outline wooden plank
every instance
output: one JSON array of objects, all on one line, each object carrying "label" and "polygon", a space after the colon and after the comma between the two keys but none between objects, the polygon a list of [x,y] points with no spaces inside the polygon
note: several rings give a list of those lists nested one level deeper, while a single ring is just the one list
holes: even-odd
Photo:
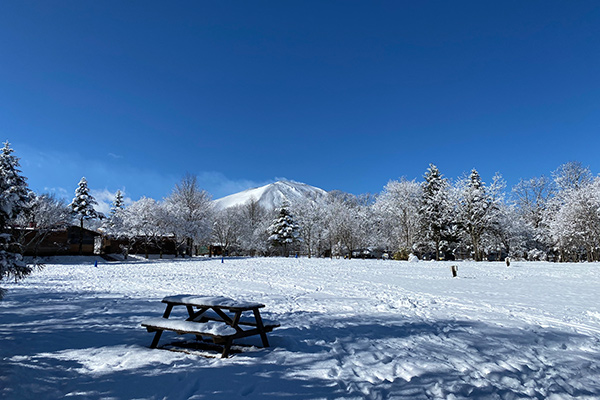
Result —
[{"label": "wooden plank", "polygon": [[162,302],[175,305],[188,305],[200,307],[216,307],[231,310],[251,310],[257,308],[262,308],[266,305],[259,303],[238,301],[222,296],[207,296],[185,295],[176,295],[163,298]]},{"label": "wooden plank", "polygon": [[156,330],[169,330],[177,332],[211,336],[218,336],[223,337],[236,335],[237,331],[230,326],[221,323],[211,322],[202,323],[190,321],[172,320],[161,318],[153,318],[142,322],[142,326]]},{"label": "wooden plank", "polygon": [[[202,314],[199,321],[206,320],[218,321],[225,322],[223,318],[220,317],[217,313],[212,310],[208,310]],[[250,326],[256,326],[257,324],[254,315],[250,316],[246,316],[242,315],[239,322],[239,325]],[[268,319],[262,319],[264,328],[271,327],[271,331],[272,329],[280,326],[280,324],[276,321]]]}]

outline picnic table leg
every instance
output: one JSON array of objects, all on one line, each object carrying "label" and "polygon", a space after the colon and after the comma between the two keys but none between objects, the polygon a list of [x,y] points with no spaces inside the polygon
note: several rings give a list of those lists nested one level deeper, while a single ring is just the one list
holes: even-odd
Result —
[{"label": "picnic table leg", "polygon": [[[155,334],[154,338],[150,346],[150,348],[156,348],[163,332],[162,330],[157,330]],[[172,304],[168,304],[163,314],[163,318],[168,319],[172,310],[173,306]]]},{"label": "picnic table leg", "polygon": [[259,330],[262,341],[264,347],[269,347],[269,344],[265,330],[261,316],[258,308],[257,308],[255,309],[254,310],[254,314],[257,325],[257,329]]},{"label": "picnic table leg", "polygon": [[229,338],[228,338],[225,343],[221,358],[228,358],[229,353],[231,348],[233,339]]}]

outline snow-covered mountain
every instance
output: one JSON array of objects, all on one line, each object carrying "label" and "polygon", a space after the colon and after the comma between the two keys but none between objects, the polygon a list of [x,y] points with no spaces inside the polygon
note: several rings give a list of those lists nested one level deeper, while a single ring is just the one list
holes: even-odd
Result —
[{"label": "snow-covered mountain", "polygon": [[280,207],[284,200],[287,200],[291,205],[301,200],[308,198],[318,202],[325,199],[327,193],[325,190],[306,184],[294,181],[282,180],[261,187],[250,189],[218,199],[213,202],[218,210],[245,204],[252,199],[257,200],[259,204],[267,210],[271,210]]}]

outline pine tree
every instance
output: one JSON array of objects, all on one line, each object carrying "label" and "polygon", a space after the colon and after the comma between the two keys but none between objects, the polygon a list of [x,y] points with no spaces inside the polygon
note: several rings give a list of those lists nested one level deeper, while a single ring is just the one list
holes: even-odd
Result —
[{"label": "pine tree", "polygon": [[124,207],[124,198],[122,192],[119,190],[117,190],[114,201],[113,202],[110,211],[110,217],[113,217],[118,211],[123,209]]},{"label": "pine tree", "polygon": [[268,239],[270,244],[276,247],[281,247],[283,256],[289,256],[289,246],[290,246],[299,241],[300,229],[294,220],[288,209],[289,206],[287,202],[284,202],[280,209],[278,216],[274,220],[268,230],[270,235]]},{"label": "pine tree", "polygon": [[461,200],[459,204],[458,214],[461,227],[470,244],[473,255],[475,261],[481,261],[483,258],[482,240],[485,233],[490,233],[497,221],[497,213],[498,209],[492,197],[488,192],[477,171],[473,169],[468,177],[463,182],[463,186],[461,190]]},{"label": "pine tree", "polygon": [[108,218],[105,223],[104,228],[109,236],[115,237],[119,237],[123,235],[124,223],[124,198],[122,193],[119,189],[115,194],[115,198],[112,203],[109,214]]},{"label": "pine tree", "polygon": [[[26,178],[22,176],[19,167],[19,159],[12,155],[13,151],[10,147],[9,143],[5,141],[0,157],[0,280],[7,278],[21,279],[32,272],[32,267],[27,265],[23,260],[20,247],[11,231],[12,227],[17,217],[28,210],[31,197],[31,193],[27,187]],[[0,288],[0,300],[4,292]]]},{"label": "pine tree", "polygon": [[449,201],[449,185],[447,181],[440,172],[436,165],[430,164],[424,176],[425,180],[422,185],[423,197],[422,203],[419,212],[421,222],[423,238],[427,247],[432,246],[435,252],[436,260],[440,260],[441,251],[446,240],[450,227],[450,212],[452,208]]},{"label": "pine tree", "polygon": [[93,196],[89,192],[86,178],[82,177],[75,192],[75,196],[69,206],[73,215],[78,219],[80,223],[79,254],[82,254],[83,244],[83,237],[84,221],[100,218],[102,216],[92,207],[97,203]]}]

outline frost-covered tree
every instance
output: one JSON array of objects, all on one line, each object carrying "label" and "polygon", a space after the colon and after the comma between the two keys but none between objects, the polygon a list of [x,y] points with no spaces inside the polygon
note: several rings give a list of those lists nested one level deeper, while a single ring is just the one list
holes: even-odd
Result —
[{"label": "frost-covered tree", "polygon": [[121,190],[117,190],[116,194],[115,192],[115,197],[112,203],[110,211],[109,218],[111,217],[120,210],[124,210],[124,198],[123,194]]},{"label": "frost-covered tree", "polygon": [[289,210],[289,203],[284,202],[280,208],[277,216],[273,221],[268,230],[269,234],[268,241],[272,246],[281,248],[282,255],[287,257],[289,254],[290,247],[299,242],[300,240],[300,229],[298,225],[295,221]]},{"label": "frost-covered tree", "polygon": [[[29,212],[23,216],[20,225],[34,228],[34,230],[22,230],[22,237],[18,240],[23,243],[24,247],[32,249],[37,253],[38,248],[41,243],[48,235],[53,230],[68,225],[71,219],[70,211],[63,199],[58,198],[52,194],[42,194],[40,195],[32,195],[31,206]],[[61,246],[57,244],[57,247]]]},{"label": "frost-covered tree", "polygon": [[416,242],[420,225],[419,210],[421,205],[422,193],[422,188],[419,183],[402,178],[400,181],[390,181],[385,187],[383,192],[377,199],[375,206],[377,214],[381,216],[380,225],[382,231],[380,235],[386,244],[386,248],[395,252],[402,251],[407,254],[413,251],[413,247]]},{"label": "frost-covered tree", "polygon": [[111,205],[108,217],[104,223],[103,229],[107,235],[113,238],[123,238],[127,237],[127,233],[125,230],[125,220],[126,216],[124,195],[120,190],[116,190],[115,197]]},{"label": "frost-covered tree", "polygon": [[564,190],[559,197],[553,200],[555,212],[549,215],[548,223],[550,236],[553,240],[554,248],[559,252],[561,261],[596,261],[600,259],[600,178],[596,178],[591,182],[582,185],[572,186]]},{"label": "frost-covered tree", "polygon": [[94,205],[98,203],[90,193],[86,178],[82,177],[75,192],[75,196],[69,205],[72,215],[80,222],[79,254],[82,254],[83,242],[83,236],[84,222],[87,221],[97,219],[103,217],[101,213],[99,213],[94,209]]},{"label": "frost-covered tree", "polygon": [[495,178],[494,183],[488,191],[478,172],[474,168],[468,177],[459,182],[459,190],[461,198],[458,204],[457,215],[460,227],[464,235],[466,241],[475,261],[482,261],[484,253],[484,235],[495,235],[499,220],[498,208],[499,197],[492,194],[500,189],[497,189],[499,177]]},{"label": "frost-covered tree", "polygon": [[301,226],[301,234],[304,247],[309,258],[310,258],[314,255],[321,255],[321,244],[325,236],[326,236],[325,211],[322,206],[317,203],[312,199],[308,198],[303,201],[296,203],[293,210],[299,225]]},{"label": "frost-covered tree", "polygon": [[[19,159],[11,153],[15,152],[6,141],[0,155],[0,280],[13,278],[16,280],[21,279],[32,272],[32,266],[27,265],[23,260],[21,246],[16,240],[12,231],[12,226],[21,215],[29,210],[31,197],[26,181],[19,168]],[[0,300],[5,292],[0,288]]]},{"label": "frost-covered tree", "polygon": [[149,247],[153,244],[159,247],[161,243],[160,239],[165,234],[167,227],[166,228],[164,205],[151,198],[143,197],[139,200],[134,202],[125,208],[124,215],[123,230],[129,238],[143,245],[145,252],[145,257],[149,258]]},{"label": "frost-covered tree", "polygon": [[243,206],[239,206],[231,207],[215,212],[213,221],[212,236],[214,243],[221,246],[224,253],[228,255],[234,246],[239,245],[244,224],[243,217]]},{"label": "frost-covered tree", "polygon": [[574,189],[578,189],[583,187],[592,182],[593,177],[589,167],[584,167],[581,162],[576,161],[572,161],[562,165],[552,173],[554,180],[559,192],[562,192]]},{"label": "frost-covered tree", "polygon": [[188,174],[176,185],[172,193],[165,201],[172,233],[180,240],[184,243],[186,255],[193,255],[194,242],[209,240],[213,209],[210,195],[204,190],[200,189],[196,176]]},{"label": "frost-covered tree", "polygon": [[350,259],[352,256],[352,251],[360,247],[362,237],[361,223],[364,223],[364,214],[361,214],[361,205],[358,198],[354,195],[338,191],[333,191],[328,193],[325,206],[327,214],[326,223],[327,221],[328,243],[330,248],[331,256],[336,255],[340,256],[346,254]]},{"label": "frost-covered tree", "polygon": [[522,180],[512,189],[512,193],[516,207],[515,210],[518,216],[525,225],[525,230],[527,233],[525,246],[528,254],[532,251],[537,254],[540,253],[547,254],[550,247],[550,241],[547,224],[544,223],[548,218],[550,202],[556,192],[556,186],[552,180],[542,175],[543,176]]},{"label": "frost-covered tree", "polygon": [[424,176],[425,180],[422,185],[422,202],[419,211],[421,226],[422,243],[426,249],[433,249],[437,261],[441,258],[441,253],[448,244],[448,240],[452,227],[452,217],[451,213],[454,208],[450,201],[450,186],[447,180],[440,172],[436,165],[430,164]]},{"label": "frost-covered tree", "polygon": [[268,240],[268,227],[270,226],[273,216],[254,198],[252,198],[242,205],[241,209],[243,225],[240,234],[240,246],[244,249],[246,253],[253,256],[257,254],[265,254],[267,250]]}]

